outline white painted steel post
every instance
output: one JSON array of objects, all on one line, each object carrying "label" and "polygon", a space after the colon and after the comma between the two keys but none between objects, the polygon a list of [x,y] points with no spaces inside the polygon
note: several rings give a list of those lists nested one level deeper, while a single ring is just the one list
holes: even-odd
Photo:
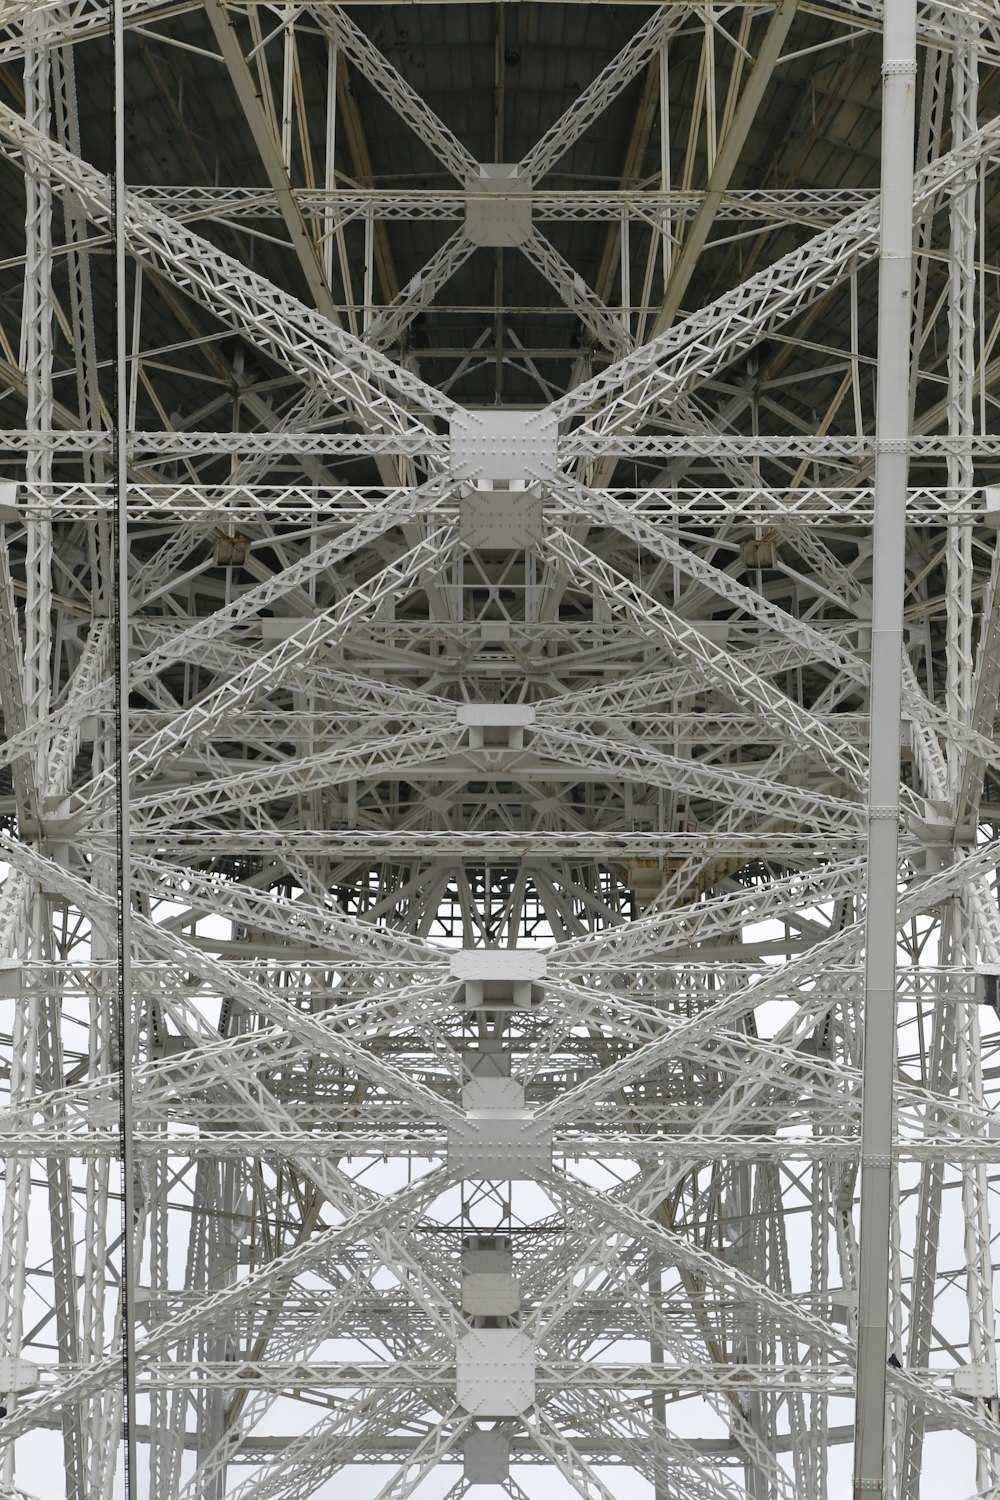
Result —
[{"label": "white painted steel post", "polygon": [[[22,339],[26,389],[26,429],[34,437],[26,458],[26,477],[30,483],[43,484],[51,481],[51,456],[38,438],[52,423],[52,194],[49,173],[38,164],[25,174],[25,260],[22,323]],[[47,520],[28,524],[26,539],[26,602],[22,691],[27,723],[44,724],[51,698],[52,616],[52,524]],[[0,1355],[14,1361],[21,1355],[30,1250],[30,1219],[32,1204],[32,1163],[8,1158],[4,1172],[2,1231],[0,1238]],[[26,1101],[39,1090],[40,996],[33,988],[19,997],[4,1058],[10,1068],[10,1101]],[[28,15],[25,21],[26,48],[24,62],[25,117],[35,129],[48,133],[51,110],[50,54],[43,17]],[[36,956],[35,938],[46,915],[44,899],[34,888],[28,904],[12,903],[18,917],[2,934],[5,952]],[[7,1441],[0,1450],[0,1485],[12,1486],[15,1468],[15,1444]],[[45,740],[34,753],[33,783],[40,787],[46,774]],[[18,1394],[0,1389],[0,1399],[9,1411],[17,1408]]]},{"label": "white painted steel post", "polygon": [[895,985],[902,636],[909,413],[908,376],[911,309],[913,173],[916,66],[916,0],[886,0],[884,27],[877,401],[870,753],[863,1077],[858,1354],[854,1470],[854,1497],[883,1492],[891,1195],[892,1092],[896,1044]]},{"label": "white painted steel post", "polygon": [[126,286],[125,178],[125,34],[123,0],[116,0],[113,8],[114,164],[113,226],[115,261],[115,410],[114,443],[116,502],[116,559],[117,581],[115,614],[117,670],[116,734],[117,744],[118,963],[120,1075],[120,1136],[122,1171],[121,1342],[123,1403],[123,1476],[126,1500],[137,1500],[135,1413],[136,1277],[136,1211],[132,1073],[135,1039],[132,969],[129,694],[129,583],[127,505],[128,419],[128,336]]},{"label": "white painted steel post", "polygon": [[[974,429],[976,245],[976,164],[971,163],[956,184],[950,203],[950,252],[948,268],[948,435],[958,441],[947,461],[948,485],[952,493],[973,485],[974,472],[970,448]],[[967,722],[971,708],[973,671],[972,534],[969,526],[951,525],[946,533],[947,619],[946,709],[959,722]],[[961,147],[977,128],[978,73],[978,26],[968,17],[957,17],[952,67],[952,142]],[[947,745],[949,793],[954,799],[960,790],[965,755],[956,740]]]}]

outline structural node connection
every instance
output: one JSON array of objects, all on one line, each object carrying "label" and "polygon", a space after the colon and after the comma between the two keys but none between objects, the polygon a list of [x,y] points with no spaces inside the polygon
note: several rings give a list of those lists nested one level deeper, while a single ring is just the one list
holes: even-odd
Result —
[{"label": "structural node connection", "polygon": [[0,0],[0,1500],[573,1500],[1000,1500],[993,1224],[1000,1226],[1000,345],[1000,16],[996,0],[499,0]]}]

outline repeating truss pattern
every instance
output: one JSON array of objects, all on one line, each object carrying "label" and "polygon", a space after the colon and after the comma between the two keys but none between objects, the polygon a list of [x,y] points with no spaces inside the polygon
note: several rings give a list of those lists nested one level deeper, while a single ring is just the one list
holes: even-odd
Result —
[{"label": "repeating truss pattern", "polygon": [[0,1039],[0,1496],[62,1500],[458,1496],[819,1500],[853,1494],[1000,1496],[993,1231],[1000,1185],[1000,557],[999,22],[993,0],[672,0],[660,5],[333,4],[314,0],[9,0],[0,5],[0,529]]}]

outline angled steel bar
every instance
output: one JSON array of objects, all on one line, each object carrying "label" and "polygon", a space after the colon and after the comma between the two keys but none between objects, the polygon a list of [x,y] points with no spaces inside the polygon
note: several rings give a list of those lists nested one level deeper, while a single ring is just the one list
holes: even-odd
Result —
[{"label": "angled steel bar", "polygon": [[[766,337],[768,333],[807,308],[845,276],[851,264],[875,257],[878,240],[878,214],[874,205],[848,216],[838,227],[822,233],[609,368],[547,408],[548,417],[561,423],[582,417],[575,437],[593,437],[614,431],[629,433],[695,382],[709,376]],[[993,120],[919,174],[914,183],[914,211],[924,212],[978,161],[990,158],[1000,136],[1000,124]]]},{"label": "angled steel bar", "polygon": [[[126,197],[126,232],[130,253],[157,267],[177,288],[201,300],[229,326],[234,326],[310,385],[318,385],[332,400],[345,406],[366,427],[404,432],[428,430],[400,401],[411,401],[417,410],[450,417],[455,405],[433,389],[238,262],[128,193]],[[64,189],[74,193],[96,228],[109,228],[107,180],[93,168],[50,141],[24,119],[5,107],[0,113],[0,131],[10,151],[49,171]]]}]

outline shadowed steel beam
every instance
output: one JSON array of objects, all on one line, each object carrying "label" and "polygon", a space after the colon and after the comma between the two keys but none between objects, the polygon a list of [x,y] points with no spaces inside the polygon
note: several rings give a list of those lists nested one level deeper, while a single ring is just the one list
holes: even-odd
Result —
[{"label": "shadowed steel beam", "polygon": [[772,16],[762,44],[728,130],[723,138],[700,207],[685,237],[683,247],[674,265],[659,312],[649,333],[653,339],[668,327],[676,314],[709,234],[772,75],[797,10],[799,0],[783,0]]},{"label": "shadowed steel beam", "polygon": [[280,145],[269,122],[259,89],[253,78],[231,18],[222,0],[205,0],[204,6],[269,181],[274,191],[300,265],[317,309],[335,325],[340,326],[340,321],[315,243],[307,228],[281,155]]}]

